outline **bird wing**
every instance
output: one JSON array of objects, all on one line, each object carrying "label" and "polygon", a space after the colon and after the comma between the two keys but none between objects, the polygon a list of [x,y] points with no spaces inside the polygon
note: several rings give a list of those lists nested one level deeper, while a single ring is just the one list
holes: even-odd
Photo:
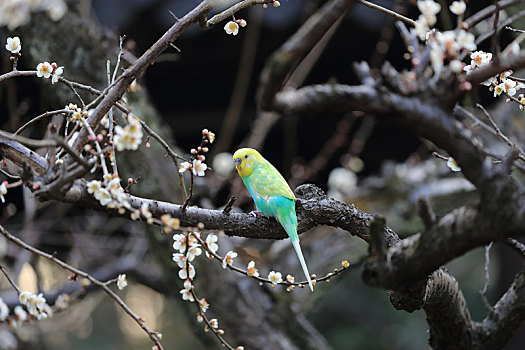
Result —
[{"label": "bird wing", "polygon": [[276,168],[268,162],[266,161],[257,166],[257,167],[250,176],[250,184],[253,191],[259,196],[264,198],[275,197],[283,197],[291,199],[295,199],[294,194],[285,180]]}]

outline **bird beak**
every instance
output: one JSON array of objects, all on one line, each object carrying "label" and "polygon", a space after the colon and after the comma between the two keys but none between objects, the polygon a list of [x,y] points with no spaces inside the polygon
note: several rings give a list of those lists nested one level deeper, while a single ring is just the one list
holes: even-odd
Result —
[{"label": "bird beak", "polygon": [[242,162],[241,158],[238,158],[234,159],[234,161],[236,166],[240,166],[241,162]]}]

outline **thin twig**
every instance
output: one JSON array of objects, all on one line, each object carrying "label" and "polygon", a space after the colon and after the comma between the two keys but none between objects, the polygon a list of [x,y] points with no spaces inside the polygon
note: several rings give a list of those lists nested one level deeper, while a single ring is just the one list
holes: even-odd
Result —
[{"label": "thin twig", "polygon": [[503,241],[507,244],[520,254],[525,258],[525,244],[512,238],[508,238]]},{"label": "thin twig", "polygon": [[274,0],[244,0],[237,3],[229,8],[214,16],[210,19],[205,22],[204,29],[209,29],[218,23],[232,16],[239,11],[248,7],[259,4],[266,4],[273,3]]},{"label": "thin twig", "polygon": [[17,135],[21,133],[27,128],[31,125],[41,120],[51,116],[62,114],[71,114],[72,112],[71,110],[67,109],[63,109],[61,110],[48,111],[32,119],[25,124],[17,130],[13,135]]},{"label": "thin twig", "polygon": [[485,295],[488,289],[489,285],[489,269],[490,259],[489,255],[491,247],[493,243],[494,242],[490,242],[485,248],[485,263],[484,267],[485,275],[485,282],[483,288],[479,292],[484,303],[487,308],[487,309],[492,310],[493,308],[489,303]]},{"label": "thin twig", "polygon": [[523,151],[504,134],[501,131],[497,125],[488,112],[482,105],[478,104],[476,106],[483,111],[488,120],[494,129],[496,133],[496,135],[508,145],[511,147],[516,148],[518,151],[518,158],[523,161],[525,161],[525,156]]},{"label": "thin twig", "polygon": [[9,240],[24,249],[36,255],[46,258],[62,268],[88,280],[95,285],[99,286],[101,288],[135,321],[148,335],[153,342],[157,345],[159,350],[163,349],[162,345],[159,340],[156,332],[149,329],[144,322],[142,318],[135,314],[119,296],[109,288],[107,284],[98,280],[89,274],[70,265],[55,257],[54,255],[46,253],[26,243],[25,242],[9,233],[4,227],[0,225],[0,233]]},{"label": "thin twig", "polygon": [[68,87],[69,87],[79,100],[82,106],[82,109],[85,110],[86,108],[86,106],[83,100],[76,90],[73,84],[69,81],[61,77],[60,76],[59,81],[62,83]]},{"label": "thin twig", "polygon": [[[494,5],[490,5],[485,8],[477,12],[465,20],[464,23],[467,29],[471,28],[475,25],[491,15],[495,12],[496,7]],[[523,2],[523,0],[504,0],[498,2],[499,9],[502,10],[506,8]]]},{"label": "thin twig", "polygon": [[[318,282],[328,281],[331,278],[340,274],[346,270],[352,267],[359,266],[365,259],[361,259],[356,263],[347,267],[336,268],[333,272],[327,273],[324,277],[318,278],[313,278],[312,281],[314,284]],[[205,241],[203,241],[200,237],[194,236],[198,240],[202,247],[204,247],[209,254],[215,258],[220,262],[224,260],[224,258],[209,249]],[[286,280],[278,283],[278,284],[286,286],[296,286],[302,288],[306,285],[308,285],[308,281],[294,282],[290,282]],[[230,264],[225,264],[229,269],[248,277],[247,271],[245,270]],[[258,276],[248,276],[254,278],[260,282],[272,284],[274,283],[269,279]]]},{"label": "thin twig", "polygon": [[525,30],[517,29],[513,28],[509,26],[505,26],[505,29],[509,30],[514,32],[525,33]]},{"label": "thin twig", "polygon": [[358,0],[356,1],[370,8],[377,10],[393,17],[396,19],[400,20],[414,27],[416,26],[416,22],[415,21],[396,12],[383,7],[365,0]]},{"label": "thin twig", "polygon": [[191,170],[190,173],[190,192],[186,199],[185,200],[181,208],[181,212],[184,213],[186,209],[186,208],[193,196],[194,178],[193,172]]},{"label": "thin twig", "polygon": [[0,265],[0,269],[3,273],[12,287],[16,290],[17,294],[20,294],[21,292],[21,290],[12,279],[9,275],[6,269],[3,265]]},{"label": "thin twig", "polygon": [[121,59],[123,52],[123,41],[125,40],[126,36],[124,35],[122,36],[120,36],[119,45],[119,52],[117,56],[117,60],[116,64],[111,81],[109,82],[110,84],[115,82],[116,74],[117,74]]},{"label": "thin twig", "polygon": [[195,303],[199,312],[200,315],[208,327],[221,343],[222,346],[227,348],[229,350],[235,350],[235,348],[229,344],[219,332],[220,330],[213,327],[210,321],[203,310],[202,309],[200,305],[199,300],[194,290],[194,288],[193,283],[190,291],[194,299],[193,303]]},{"label": "thin twig", "polygon": [[87,169],[90,169],[90,164],[75,151],[70,147],[68,143],[63,140],[62,138],[56,137],[52,139],[36,140],[28,138],[18,135],[10,134],[6,132],[0,130],[0,136],[4,137],[8,139],[13,140],[32,147],[52,147],[61,146],[65,150],[80,164]]},{"label": "thin twig", "polygon": [[[113,108],[110,108],[108,112],[109,123],[108,128],[108,139],[110,144],[112,148],[111,157],[114,159],[110,160],[111,167],[112,165],[113,174],[118,174],[118,170],[116,158],[115,146],[113,141],[114,139],[113,131],[114,127],[114,121]],[[110,60],[107,61],[107,70],[108,88],[114,81],[118,66],[120,61],[120,57],[122,53],[122,36],[120,39],[120,50],[118,55],[117,64],[114,71],[113,78],[110,77],[111,72],[110,71]]]},{"label": "thin twig", "polygon": [[493,54],[493,57],[497,59],[499,55],[500,51],[499,40],[499,34],[500,28],[498,28],[499,21],[499,17],[500,9],[499,0],[494,0],[495,11],[493,27],[493,33],[491,41],[491,50]]},{"label": "thin twig", "polygon": [[235,195],[234,197],[233,195],[229,200],[225,206],[222,213],[229,214],[236,199]]}]

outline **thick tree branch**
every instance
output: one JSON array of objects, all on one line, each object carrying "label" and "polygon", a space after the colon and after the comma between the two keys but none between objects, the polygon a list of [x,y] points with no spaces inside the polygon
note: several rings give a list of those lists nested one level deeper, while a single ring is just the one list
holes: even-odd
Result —
[{"label": "thick tree branch", "polygon": [[483,321],[476,325],[475,329],[478,335],[477,341],[479,348],[492,349],[502,348],[515,332],[525,318],[525,269],[517,274],[512,284],[503,296],[499,300]]},{"label": "thick tree branch", "polygon": [[[134,79],[144,72],[147,67],[175,40],[188,28],[197,22],[208,14],[212,7],[209,1],[205,0],[179,20],[140,57],[115,80],[115,84],[108,92],[94,110],[89,120],[91,126],[97,125],[103,117],[116,102],[120,99]],[[87,128],[82,128],[73,146],[75,149],[80,150],[84,145],[89,135]]]}]

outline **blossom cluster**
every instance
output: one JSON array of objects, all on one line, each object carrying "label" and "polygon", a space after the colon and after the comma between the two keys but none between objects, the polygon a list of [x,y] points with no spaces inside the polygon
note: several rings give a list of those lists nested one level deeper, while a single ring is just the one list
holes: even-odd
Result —
[{"label": "blossom cluster", "polygon": [[46,79],[51,77],[52,81],[51,79],[52,84],[55,84],[59,79],[63,73],[63,67],[58,67],[56,63],[55,62],[51,63],[47,62],[42,62],[38,64],[36,68],[37,72],[37,76],[42,78],[46,78]]},{"label": "blossom cluster", "polygon": [[37,294],[33,294],[25,291],[21,291],[19,295],[19,300],[21,304],[25,306],[30,314],[38,319],[38,320],[45,319],[52,315],[52,311],[50,307],[47,303],[45,297],[41,293]]},{"label": "blossom cluster", "polygon": [[161,221],[163,226],[164,232],[168,234],[172,232],[174,230],[178,230],[180,227],[180,220],[176,218],[172,218],[169,214],[165,214],[161,216]]},{"label": "blossom cluster", "polygon": [[[435,73],[439,74],[447,61],[451,71],[458,74],[462,72],[463,64],[459,59],[459,55],[462,50],[475,51],[477,47],[474,35],[464,30],[461,26],[461,20],[458,21],[458,28],[444,32],[440,32],[432,29],[438,20],[436,16],[441,10],[441,5],[433,0],[419,0],[417,5],[421,13],[412,32],[421,40],[426,41],[430,48],[430,62]],[[452,2],[449,8],[451,12],[462,19],[467,6],[463,0]]]},{"label": "blossom cluster", "polygon": [[204,145],[213,143],[215,139],[215,134],[207,129],[202,129],[202,139],[201,144],[199,147],[191,149],[193,161],[191,162],[186,161],[180,164],[179,173],[183,173],[191,169],[194,176],[204,176],[205,172],[208,168],[207,164],[203,163],[206,158],[204,154],[208,152],[209,148]]},{"label": "blossom cluster", "polygon": [[57,21],[61,19],[67,11],[67,6],[65,0],[2,0],[0,3],[0,26],[7,26],[10,31],[28,23],[32,12],[36,12],[45,11],[50,19],[54,21]]},{"label": "blossom cluster", "polygon": [[0,321],[7,321],[11,327],[16,328],[18,327],[18,322],[26,321],[28,317],[27,313],[21,305],[15,306],[14,311],[14,317],[9,317],[10,311],[8,306],[0,296]]},{"label": "blossom cluster", "polygon": [[177,263],[180,269],[178,274],[180,279],[193,279],[195,276],[195,268],[190,262],[194,260],[198,256],[202,254],[202,250],[198,240],[201,235],[197,232],[191,232],[186,235],[182,234],[176,234],[172,237],[174,241],[173,246],[174,249],[179,251],[179,253],[173,253],[172,260]]},{"label": "blossom cluster", "polygon": [[129,150],[135,150],[139,147],[142,142],[143,134],[142,127],[140,121],[135,115],[129,114],[127,119],[129,123],[123,127],[119,125],[115,126],[115,130],[114,143],[118,151]]},{"label": "blossom cluster", "polygon": [[[120,179],[118,176],[114,176],[110,174],[106,174],[104,177],[104,183],[98,180],[93,180],[87,183],[87,187],[88,193],[93,194],[96,199],[104,206],[111,209],[118,209],[121,214],[125,213],[125,209],[132,210],[127,198],[127,196],[120,184]],[[145,208],[138,211],[148,219],[148,213],[151,214],[147,208],[147,203]]]},{"label": "blossom cluster", "polygon": [[71,103],[63,108],[66,110],[71,111],[71,114],[67,117],[68,121],[72,122],[76,124],[83,125],[85,124],[85,117],[89,114],[85,111],[83,112],[81,108],[80,108],[75,104]]}]

